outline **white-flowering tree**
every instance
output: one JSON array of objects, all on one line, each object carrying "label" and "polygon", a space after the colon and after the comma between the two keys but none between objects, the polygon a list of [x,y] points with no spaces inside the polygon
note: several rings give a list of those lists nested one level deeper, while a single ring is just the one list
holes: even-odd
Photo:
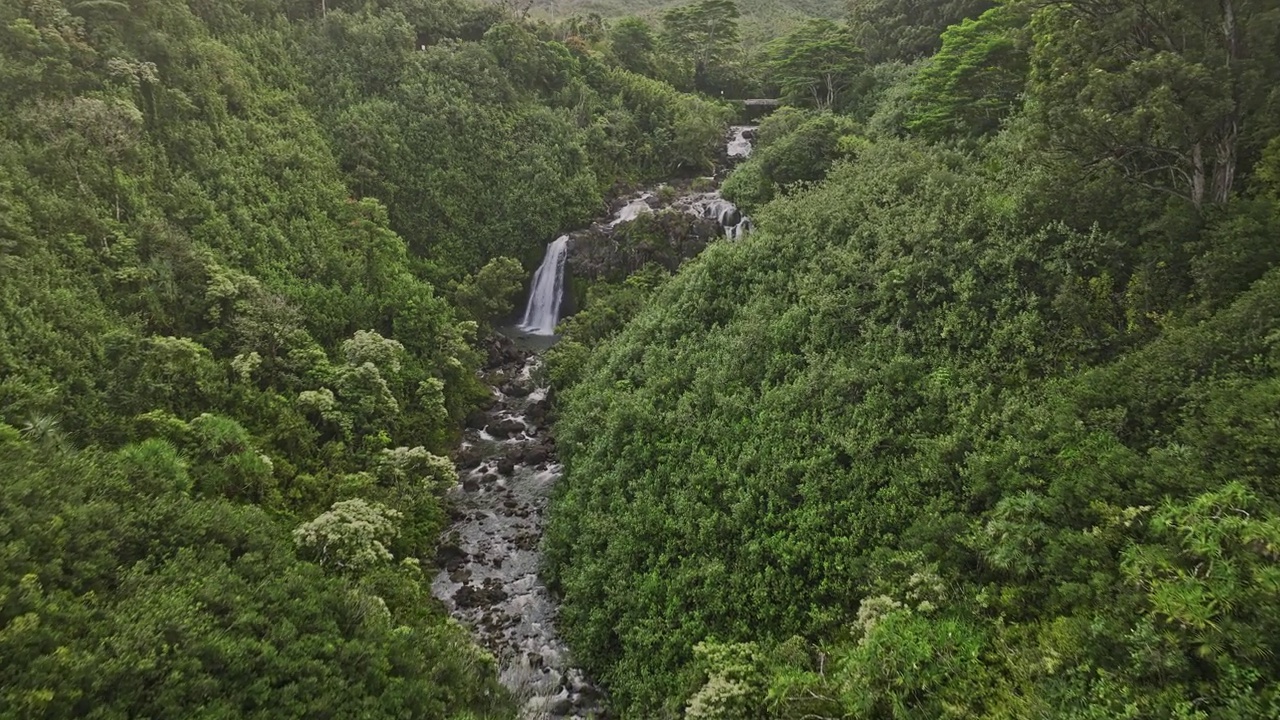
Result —
[{"label": "white-flowering tree", "polygon": [[379,478],[384,484],[395,486],[424,487],[441,493],[456,483],[458,478],[454,465],[448,458],[432,454],[421,446],[411,448],[403,447],[383,450],[377,459],[377,470]]},{"label": "white-flowering tree", "polygon": [[405,350],[404,346],[398,341],[386,338],[373,330],[365,331],[356,331],[352,338],[343,342],[341,349],[347,364],[353,367],[359,367],[370,362],[384,374],[393,375],[399,372]]},{"label": "white-flowering tree", "polygon": [[340,573],[358,575],[381,564],[389,563],[394,559],[388,547],[391,540],[399,534],[397,522],[402,513],[377,503],[371,503],[361,499],[353,499],[334,503],[330,510],[297,528],[292,534],[299,549],[323,567]]}]

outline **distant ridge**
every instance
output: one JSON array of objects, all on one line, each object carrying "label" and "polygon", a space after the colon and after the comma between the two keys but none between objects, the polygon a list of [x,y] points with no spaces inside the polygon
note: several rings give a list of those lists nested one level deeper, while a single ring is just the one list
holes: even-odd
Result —
[{"label": "distant ridge", "polygon": [[[845,13],[845,0],[737,0],[741,11],[744,29],[756,29],[755,35],[774,35],[789,26],[789,22],[808,17],[842,18]],[[607,18],[633,15],[644,16],[656,16],[666,9],[684,4],[689,0],[533,0],[532,10],[536,13],[553,17],[563,17],[596,13]]]}]

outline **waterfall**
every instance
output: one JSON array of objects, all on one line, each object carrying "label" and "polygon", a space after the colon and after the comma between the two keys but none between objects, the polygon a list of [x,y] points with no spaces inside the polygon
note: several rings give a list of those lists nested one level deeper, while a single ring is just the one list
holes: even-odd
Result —
[{"label": "waterfall", "polygon": [[636,219],[642,214],[652,212],[649,202],[653,197],[652,193],[646,192],[626,204],[615,214],[613,218],[605,227],[614,228],[621,224],[630,222]]},{"label": "waterfall", "polygon": [[523,331],[533,335],[549,336],[554,335],[559,315],[564,286],[564,276],[570,236],[563,235],[550,244],[547,248],[544,259],[534,276],[525,313],[519,327]]},{"label": "waterfall", "polygon": [[733,134],[732,138],[727,147],[727,154],[729,158],[735,158],[740,159],[749,157],[752,151],[753,147],[752,139],[756,130],[756,126],[735,126],[731,128]]}]

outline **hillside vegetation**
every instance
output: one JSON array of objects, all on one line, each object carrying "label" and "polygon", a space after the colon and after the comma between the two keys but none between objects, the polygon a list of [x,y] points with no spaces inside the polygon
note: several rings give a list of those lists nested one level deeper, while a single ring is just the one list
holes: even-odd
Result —
[{"label": "hillside vegetation", "polygon": [[510,718],[514,706],[496,682],[493,663],[428,593],[436,540],[448,517],[442,492],[457,480],[447,456],[465,416],[490,395],[477,379],[480,333],[507,313],[547,239],[599,212],[613,186],[708,167],[720,149],[729,110],[611,64],[592,45],[555,42],[547,30],[487,7],[443,0],[327,3],[21,0],[0,6],[0,306],[0,718],[153,717]]},{"label": "hillside vegetation", "polygon": [[[842,0],[742,0],[737,2],[749,34],[754,37],[767,38],[776,36],[781,29],[810,17],[839,18],[845,13],[846,3]],[[631,16],[656,17],[665,11],[689,4],[683,0],[532,0],[528,3],[533,13],[554,18],[564,18],[596,14],[606,18]]]},{"label": "hillside vegetation", "polygon": [[758,229],[741,242],[714,244],[665,283],[600,295],[592,319],[614,310],[631,318],[595,332],[576,319],[566,325],[571,342],[552,354],[552,372],[562,382],[557,436],[567,469],[548,532],[549,578],[563,596],[562,628],[583,660],[608,683],[625,718],[1260,718],[1280,715],[1280,318],[1280,43],[1280,4],[1109,1],[1084,5],[1007,2],[944,30],[930,58],[907,66],[911,52],[878,65],[850,27],[812,22],[770,47],[766,75],[791,102],[760,128],[756,153],[727,182],[726,193],[752,210]]}]

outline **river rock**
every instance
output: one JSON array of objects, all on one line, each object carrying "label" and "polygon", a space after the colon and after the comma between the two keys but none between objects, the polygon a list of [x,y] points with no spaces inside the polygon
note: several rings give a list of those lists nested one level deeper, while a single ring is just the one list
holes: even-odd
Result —
[{"label": "river rock", "polygon": [[474,585],[464,585],[452,596],[459,607],[463,608],[495,606],[508,598],[508,594],[502,589],[500,581],[490,578],[478,587]]},{"label": "river rock", "polygon": [[497,460],[497,470],[500,475],[509,476],[513,475],[516,464],[516,462],[507,457]]},{"label": "river rock", "polygon": [[526,427],[524,422],[513,418],[490,421],[485,428],[486,432],[496,437],[511,437],[523,433]]},{"label": "river rock", "polygon": [[527,385],[515,382],[510,382],[502,387],[502,392],[506,395],[513,398],[524,398],[530,395],[533,389]]},{"label": "river rock", "polygon": [[529,445],[523,452],[523,460],[526,464],[535,465],[540,465],[548,460],[550,452],[548,448],[544,445]]},{"label": "river rock", "polygon": [[499,334],[493,334],[485,342],[487,355],[486,369],[493,369],[508,365],[520,365],[527,359],[527,354],[519,349],[510,338]]},{"label": "river rock", "polygon": [[474,447],[469,447],[458,450],[455,454],[454,462],[459,470],[469,470],[480,466],[483,459],[480,451]]},{"label": "river rock", "polygon": [[543,399],[530,403],[527,407],[525,413],[528,420],[537,425],[544,425],[549,413],[549,400]]},{"label": "river rock", "polygon": [[436,557],[436,564],[450,572],[457,570],[463,566],[467,559],[467,554],[456,545],[449,543],[439,545]]}]

